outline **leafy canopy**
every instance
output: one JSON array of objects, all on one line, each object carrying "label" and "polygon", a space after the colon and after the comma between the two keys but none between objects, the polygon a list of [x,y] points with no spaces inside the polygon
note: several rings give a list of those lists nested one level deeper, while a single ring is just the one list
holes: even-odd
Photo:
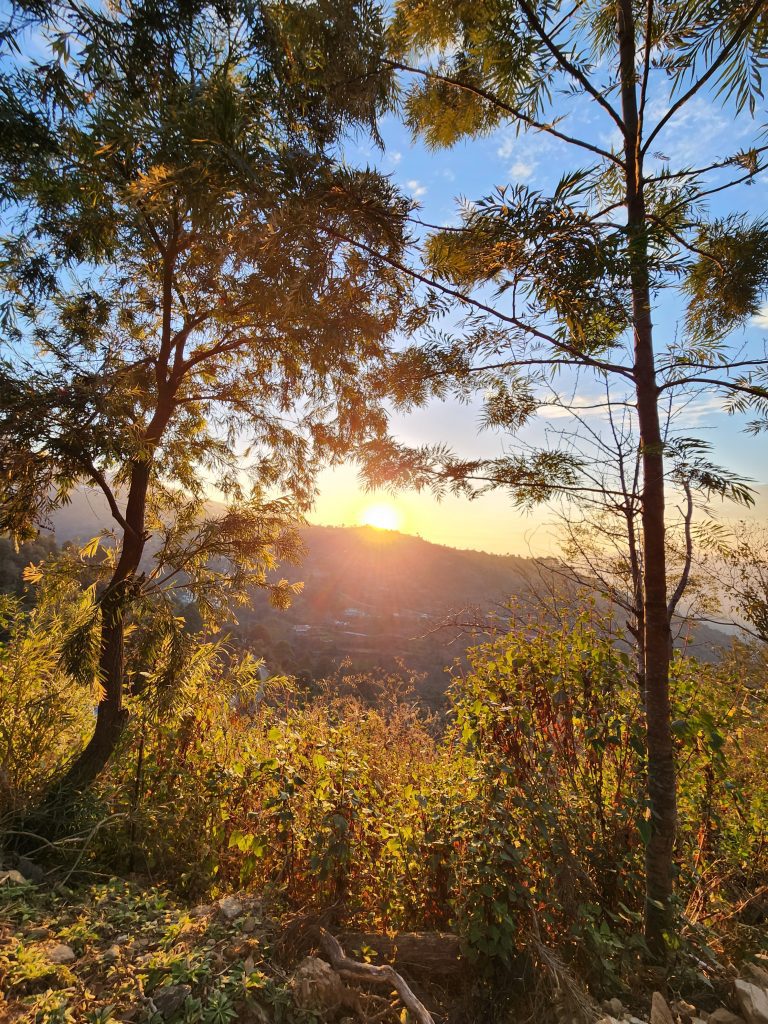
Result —
[{"label": "leafy canopy", "polygon": [[[0,529],[28,537],[78,483],[102,490],[121,533],[135,532],[124,503],[142,472],[148,475],[147,531],[162,534],[160,560],[171,573],[200,571],[218,556],[246,566],[263,582],[264,552],[312,501],[317,466],[341,458],[356,439],[381,435],[387,423],[380,401],[390,339],[408,296],[398,273],[339,239],[354,239],[392,258],[401,254],[406,203],[389,181],[371,169],[353,169],[339,160],[339,144],[348,131],[371,130],[388,99],[388,80],[367,73],[379,61],[383,38],[379,11],[367,1],[319,2],[125,3],[88,6],[66,0],[42,10],[17,8],[3,34],[4,43],[17,51],[0,84],[2,214],[6,229],[0,266],[3,293],[0,377]],[[43,59],[24,60],[18,45],[30,23],[46,41]],[[205,499],[215,484],[232,507],[205,526]]]}]

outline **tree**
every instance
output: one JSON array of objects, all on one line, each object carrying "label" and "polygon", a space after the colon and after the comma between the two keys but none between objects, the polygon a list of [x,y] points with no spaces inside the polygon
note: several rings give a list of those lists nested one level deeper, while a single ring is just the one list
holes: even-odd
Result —
[{"label": "tree", "polygon": [[[635,586],[641,649],[651,827],[646,860],[646,938],[654,954],[662,954],[670,921],[676,812],[676,784],[669,692],[670,622],[679,584],[668,575],[666,490],[674,484],[719,490],[749,502],[749,490],[712,465],[701,440],[664,435],[662,405],[671,397],[713,389],[733,411],[757,410],[756,430],[765,422],[768,405],[768,364],[764,350],[741,354],[729,336],[755,313],[768,283],[768,224],[742,215],[710,216],[706,200],[750,181],[765,168],[766,146],[753,142],[701,167],[677,166],[656,150],[697,96],[725,102],[737,116],[754,114],[761,96],[761,70],[768,52],[768,16],[761,0],[615,0],[590,4],[502,0],[487,4],[399,0],[391,29],[388,65],[403,76],[405,121],[435,149],[509,124],[517,134],[544,133],[588,162],[566,173],[551,196],[519,184],[498,188],[492,195],[462,207],[458,226],[426,228],[422,260],[409,266],[438,314],[454,303],[464,313],[463,330],[437,332],[402,355],[399,381],[420,380],[423,393],[468,395],[482,387],[487,425],[515,432],[550,398],[541,389],[555,381],[560,404],[567,405],[564,373],[576,395],[590,374],[608,387],[608,403],[629,409],[637,439],[638,480],[595,482],[588,459],[572,446],[519,451],[493,460],[464,460],[442,446],[410,450],[390,441],[369,446],[368,481],[482,492],[486,488],[507,487],[521,503],[563,495],[613,506],[637,531]],[[652,320],[662,292],[678,303],[681,331],[660,345]],[[567,115],[588,105],[600,125],[585,133]],[[689,476],[674,476],[686,464]]]},{"label": "tree", "polygon": [[[367,69],[380,66],[382,33],[378,11],[364,0],[269,3],[253,0],[89,4],[65,1],[14,11],[1,39],[16,52],[1,82],[3,243],[3,357],[0,366],[0,528],[23,540],[79,485],[102,492],[114,522],[116,545],[88,548],[104,575],[95,606],[101,699],[92,736],[60,784],[74,793],[89,785],[112,755],[124,726],[126,624],[134,607],[181,588],[210,619],[244,600],[252,586],[269,587],[277,604],[290,599],[291,586],[268,573],[298,551],[294,526],[313,499],[315,470],[325,460],[339,460],[353,442],[380,435],[386,426],[379,381],[406,296],[400,273],[390,265],[401,257],[407,204],[378,172],[352,169],[338,159],[339,144],[348,131],[372,130],[389,93],[387,83]],[[30,24],[46,42],[46,56],[36,63],[22,57],[19,40]],[[390,262],[364,256],[338,234],[381,252]],[[205,503],[213,485],[226,497],[223,512]]]}]

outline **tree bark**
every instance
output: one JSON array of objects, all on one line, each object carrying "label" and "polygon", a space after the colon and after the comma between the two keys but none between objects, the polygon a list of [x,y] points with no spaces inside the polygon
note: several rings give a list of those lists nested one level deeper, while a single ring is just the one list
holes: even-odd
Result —
[{"label": "tree bark", "polygon": [[98,677],[105,694],[97,706],[94,731],[86,746],[55,785],[56,798],[66,803],[86,790],[101,773],[115,750],[126,725],[128,715],[123,705],[124,685],[124,618],[130,604],[132,587],[144,551],[146,502],[152,461],[144,459],[133,464],[124,519],[128,528],[124,533],[122,550],[112,577],[100,600],[101,624],[101,640]]},{"label": "tree bark", "polygon": [[635,30],[631,0],[617,0],[616,9],[620,64],[621,95],[625,138],[627,225],[634,336],[634,374],[642,461],[643,605],[645,662],[645,706],[647,749],[647,784],[651,818],[646,860],[645,937],[652,955],[662,957],[666,950],[665,934],[670,926],[673,854],[676,825],[676,779],[672,738],[669,687],[671,636],[667,602],[664,473],[664,447],[661,431],[654,355],[640,125],[637,100]]}]

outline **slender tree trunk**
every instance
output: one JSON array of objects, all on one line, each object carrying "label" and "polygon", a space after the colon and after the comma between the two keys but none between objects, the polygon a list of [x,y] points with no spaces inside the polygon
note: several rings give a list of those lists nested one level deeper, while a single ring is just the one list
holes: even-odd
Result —
[{"label": "slender tree trunk", "polygon": [[646,853],[646,887],[645,938],[653,955],[660,957],[665,953],[665,932],[669,929],[674,840],[676,825],[676,784],[669,693],[669,671],[671,656],[671,636],[667,600],[663,439],[661,434],[653,343],[640,125],[637,102],[635,32],[631,0],[617,0],[617,25],[619,45],[622,109],[625,128],[627,226],[631,281],[635,355],[634,372],[642,460],[643,606],[645,649],[645,712],[646,716],[648,793],[652,825]]},{"label": "slender tree trunk", "polygon": [[94,731],[88,743],[55,786],[56,797],[75,797],[87,789],[103,770],[114,751],[124,730],[128,715],[123,705],[124,685],[124,619],[131,600],[134,578],[139,568],[145,545],[145,516],[151,464],[147,459],[134,463],[131,475],[125,519],[129,529],[124,532],[122,551],[111,580],[101,598],[101,641],[99,665],[99,678],[104,694],[97,707]]}]

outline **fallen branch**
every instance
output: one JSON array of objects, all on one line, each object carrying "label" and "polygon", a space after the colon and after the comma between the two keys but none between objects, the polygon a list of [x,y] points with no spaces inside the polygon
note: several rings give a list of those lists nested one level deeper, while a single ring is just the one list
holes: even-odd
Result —
[{"label": "fallen branch", "polygon": [[338,940],[323,928],[320,928],[320,943],[332,966],[341,976],[351,980],[376,984],[385,984],[395,989],[404,1005],[420,1024],[435,1024],[431,1014],[416,996],[402,977],[389,965],[380,966],[362,963],[348,958]]}]

